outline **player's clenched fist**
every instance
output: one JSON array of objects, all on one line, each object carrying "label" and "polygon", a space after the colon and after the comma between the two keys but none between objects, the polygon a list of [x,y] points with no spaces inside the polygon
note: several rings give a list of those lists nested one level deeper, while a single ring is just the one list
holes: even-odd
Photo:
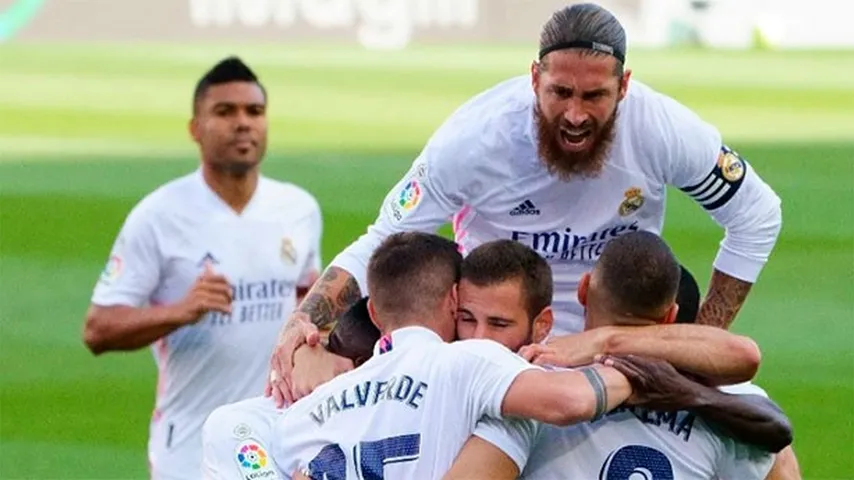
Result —
[{"label": "player's clenched fist", "polygon": [[206,262],[204,271],[196,280],[187,295],[174,306],[179,312],[178,318],[182,319],[187,324],[196,323],[206,314],[212,311],[230,315],[233,294],[231,286],[223,275],[214,272],[210,265]]}]

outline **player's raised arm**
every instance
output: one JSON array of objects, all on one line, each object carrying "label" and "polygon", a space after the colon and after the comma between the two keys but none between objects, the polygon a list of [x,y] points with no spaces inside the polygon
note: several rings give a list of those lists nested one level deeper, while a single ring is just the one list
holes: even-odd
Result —
[{"label": "player's raised arm", "polygon": [[502,415],[507,416],[529,418],[554,425],[565,426],[597,418],[623,403],[632,393],[632,388],[625,376],[611,367],[595,366],[575,371],[556,371],[528,370],[519,375],[507,391],[502,404]]},{"label": "player's raised arm", "polygon": [[[313,286],[281,332],[279,343],[272,355],[269,384],[266,390],[276,398],[279,405],[294,401],[317,385],[329,379],[317,375],[297,380],[303,387],[298,393],[294,385],[294,353],[304,343],[315,344],[317,340],[316,329],[326,327],[358,300],[366,290],[365,278],[368,259],[375,248],[390,234],[403,231],[434,232],[451,218],[462,204],[455,172],[460,155],[455,146],[445,143],[441,129],[431,140],[406,174],[386,195],[376,219],[363,235],[339,254]],[[344,368],[339,360],[326,357],[329,366],[337,362],[339,367],[319,369],[328,372],[337,372]]]},{"label": "player's raised arm", "polygon": [[699,312],[698,323],[726,328],[730,326],[775,246],[782,224],[781,200],[742,156],[723,143],[720,133],[713,127],[704,122],[686,108],[670,108],[671,116],[665,123],[664,133],[669,149],[664,155],[668,158],[670,171],[666,175],[666,180],[696,201],[726,232],[714,263],[714,269],[705,299]]},{"label": "player's raised arm", "polygon": [[231,306],[231,287],[225,278],[208,268],[200,271],[200,275],[185,298],[176,304],[165,306],[145,306],[158,285],[162,260],[150,213],[142,203],[129,215],[115,243],[107,264],[96,287],[85,320],[83,339],[90,351],[96,355],[109,351],[121,351],[134,350],[147,346],[182,326],[196,322],[207,312],[214,311],[229,313]]},{"label": "player's raised arm", "polygon": [[680,370],[699,376],[712,385],[727,385],[751,380],[758,370],[761,356],[758,346],[752,339],[714,327],[703,325],[668,324],[641,326],[606,326],[589,330],[578,334],[552,338],[545,344],[535,344],[525,347],[521,353],[536,364],[566,367],[575,367],[591,363],[597,355],[635,355],[665,360]]}]

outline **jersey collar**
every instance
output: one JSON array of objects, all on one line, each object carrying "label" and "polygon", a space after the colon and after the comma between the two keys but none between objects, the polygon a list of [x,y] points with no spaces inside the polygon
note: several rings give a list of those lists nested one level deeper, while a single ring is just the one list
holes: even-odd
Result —
[{"label": "jersey collar", "polygon": [[261,201],[257,200],[263,195],[262,189],[263,177],[259,176],[258,183],[252,197],[246,206],[240,214],[234,211],[205,181],[201,166],[194,173],[197,185],[200,190],[201,200],[211,206],[229,215],[237,217],[246,217],[255,205]]},{"label": "jersey collar", "polygon": [[379,341],[375,344],[373,352],[374,356],[394,350],[405,349],[412,345],[428,343],[443,343],[442,338],[436,333],[428,328],[417,326],[411,326],[397,329],[388,334],[382,336]]}]

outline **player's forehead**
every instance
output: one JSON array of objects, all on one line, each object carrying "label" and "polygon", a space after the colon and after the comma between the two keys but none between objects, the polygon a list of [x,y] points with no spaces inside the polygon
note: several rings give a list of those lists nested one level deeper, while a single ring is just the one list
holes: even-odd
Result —
[{"label": "player's forehead", "polygon": [[243,106],[254,105],[266,105],[266,100],[264,92],[259,84],[252,82],[236,81],[212,85],[207,88],[200,101],[203,106],[210,107],[223,104]]},{"label": "player's forehead", "polygon": [[517,279],[512,279],[485,285],[477,285],[463,277],[459,285],[459,298],[460,308],[469,310],[476,314],[499,316],[507,318],[513,318],[525,311],[524,293],[521,280]]},{"label": "player's forehead", "polygon": [[607,55],[594,55],[581,50],[559,50],[548,54],[546,60],[548,68],[543,71],[542,79],[550,86],[559,86],[576,90],[590,90],[619,86],[619,78],[615,73],[617,60],[613,56]]}]

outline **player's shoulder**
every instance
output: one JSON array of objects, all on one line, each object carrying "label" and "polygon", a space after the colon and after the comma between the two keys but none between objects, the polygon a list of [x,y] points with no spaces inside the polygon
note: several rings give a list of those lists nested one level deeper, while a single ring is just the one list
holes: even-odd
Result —
[{"label": "player's shoulder", "polygon": [[531,112],[534,96],[530,81],[527,76],[518,76],[503,81],[475,95],[452,113],[428,141],[428,148],[452,151],[458,155],[444,155],[439,158],[456,159],[464,159],[465,162],[455,161],[455,163],[467,169],[471,168],[471,162],[490,160],[494,164],[494,154],[509,155],[517,144],[529,141],[528,135],[532,119]]},{"label": "player's shoulder", "polygon": [[651,140],[670,141],[674,135],[695,134],[703,135],[715,131],[714,127],[705,121],[694,111],[672,97],[656,90],[646,84],[636,80],[632,80],[625,101],[625,113],[631,130],[640,133],[647,142]]},{"label": "player's shoulder", "polygon": [[277,206],[286,206],[290,210],[295,210],[307,213],[320,213],[320,205],[315,196],[306,189],[293,183],[268,177],[262,175],[259,180],[261,186],[265,191],[265,196],[267,196],[270,203],[274,203]]},{"label": "player's shoulder", "polygon": [[456,356],[463,359],[478,359],[497,364],[529,364],[526,360],[499,342],[487,339],[468,339],[446,344],[445,349]]},{"label": "player's shoulder", "polygon": [[198,172],[193,172],[171,180],[159,186],[143,197],[133,206],[128,215],[128,222],[145,223],[154,223],[160,221],[179,208],[188,206],[193,203],[193,196],[196,192],[197,183],[201,181]]}]

